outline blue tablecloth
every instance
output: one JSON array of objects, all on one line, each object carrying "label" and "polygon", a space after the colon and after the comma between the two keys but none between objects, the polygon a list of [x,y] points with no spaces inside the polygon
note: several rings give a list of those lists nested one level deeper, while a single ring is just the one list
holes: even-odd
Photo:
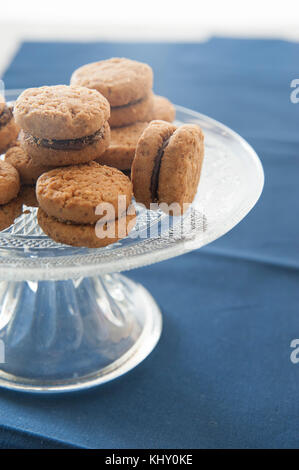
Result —
[{"label": "blue tablecloth", "polygon": [[122,378],[90,391],[64,396],[31,396],[0,390],[0,445],[5,446],[44,447],[73,445],[83,447],[110,448],[144,447],[171,448],[223,448],[298,447],[298,418],[299,365],[290,361],[290,341],[299,336],[299,220],[297,211],[299,198],[299,106],[290,102],[290,82],[298,77],[299,44],[273,40],[242,40],[215,38],[204,43],[183,44],[85,43],[24,43],[4,76],[6,88],[21,88],[46,84],[68,83],[72,70],[84,63],[113,56],[127,56],[148,62],[154,67],[156,92],[169,97],[172,101],[209,115],[232,127],[249,141],[260,155],[266,174],[265,190],[257,206],[242,223],[229,234],[205,248],[175,259],[127,273],[130,277],[143,283],[158,301],[164,311],[164,331],[159,345],[144,363]]}]

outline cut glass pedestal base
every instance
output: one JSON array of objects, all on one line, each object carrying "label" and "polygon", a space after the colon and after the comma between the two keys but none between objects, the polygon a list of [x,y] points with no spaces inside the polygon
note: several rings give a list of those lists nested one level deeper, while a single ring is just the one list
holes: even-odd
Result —
[{"label": "cut glass pedestal base", "polygon": [[119,274],[114,274],[101,277],[83,278],[78,280],[26,282],[0,282],[0,340],[1,344],[0,369],[0,386],[24,391],[39,392],[56,392],[82,389],[106,382],[123,374],[136,366],[150,353],[157,343],[161,334],[162,322],[160,310],[151,296],[142,286]]}]

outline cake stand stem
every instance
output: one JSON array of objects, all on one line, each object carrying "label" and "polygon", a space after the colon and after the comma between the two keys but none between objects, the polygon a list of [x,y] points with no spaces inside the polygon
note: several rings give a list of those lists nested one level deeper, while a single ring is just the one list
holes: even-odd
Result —
[{"label": "cake stand stem", "polygon": [[83,389],[112,380],[133,368],[149,354],[158,342],[162,327],[161,313],[157,305],[149,293],[139,284],[120,274],[102,276],[63,281],[15,282],[0,282],[0,386],[18,390],[36,392],[57,392]]}]

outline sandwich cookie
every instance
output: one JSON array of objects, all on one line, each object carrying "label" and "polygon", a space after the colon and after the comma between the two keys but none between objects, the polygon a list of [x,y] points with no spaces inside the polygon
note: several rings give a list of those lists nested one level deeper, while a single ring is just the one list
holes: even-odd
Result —
[{"label": "sandwich cookie", "polygon": [[110,141],[110,129],[107,121],[110,115],[110,107],[108,102],[98,91],[80,87],[59,85],[55,86],[28,89],[21,94],[15,105],[14,112],[15,120],[22,129],[20,136],[21,146],[36,163],[47,166],[62,166],[86,162],[96,159],[106,150]]},{"label": "sandwich cookie", "polygon": [[41,165],[36,159],[32,159],[24,149],[20,145],[9,148],[5,155],[5,161],[10,164],[18,171],[22,185],[34,185],[39,177],[39,176],[53,168],[48,165]]},{"label": "sandwich cookie", "polygon": [[[98,248],[104,247],[114,243],[127,236],[134,227],[136,222],[136,214],[134,210],[118,219],[103,224],[101,230],[105,235],[105,237],[97,235],[97,225],[64,223],[53,217],[46,214],[43,210],[39,208],[37,215],[38,222],[44,233],[58,243],[60,243],[77,247]],[[121,237],[119,234],[121,231]]]},{"label": "sandwich cookie", "polygon": [[[96,161],[85,164],[53,170],[43,175],[38,179],[36,191],[40,208],[38,212],[38,222],[45,233],[57,242],[75,246],[83,246],[93,248],[106,246],[122,238],[126,237],[135,224],[136,214],[134,208],[130,207],[132,196],[132,185],[129,179],[117,169],[99,165]],[[121,204],[118,197],[122,197]]]},{"label": "sandwich cookie", "polygon": [[89,162],[91,163],[54,169],[44,174],[37,180],[36,193],[39,205],[47,214],[56,218],[62,221],[72,222],[78,224],[95,224],[104,214],[96,214],[96,208],[102,204],[110,204],[114,210],[113,219],[122,215],[119,211],[119,197],[121,196],[124,202],[122,210],[124,213],[132,201],[132,184],[128,177],[118,170],[114,168],[103,166],[95,162]]},{"label": "sandwich cookie", "polygon": [[178,128],[167,122],[157,120],[150,123],[141,136],[138,142],[132,168],[132,177],[134,193],[136,201],[144,204],[148,209],[152,203],[160,204],[165,203],[169,205],[176,203],[178,208],[176,215],[183,213],[194,199],[198,187],[204,154],[204,137],[200,128],[196,125],[184,125]]},{"label": "sandwich cookie", "polygon": [[169,122],[173,122],[175,119],[176,112],[174,107],[172,103],[166,98],[162,96],[156,95],[154,95],[153,105],[153,109],[152,113],[151,120],[161,120]]},{"label": "sandwich cookie", "polygon": [[0,94],[0,154],[4,153],[8,148],[16,142],[19,133],[19,129],[14,120],[12,108],[7,106],[3,97]]},{"label": "sandwich cookie", "polygon": [[134,158],[138,140],[145,128],[147,127],[148,123],[139,122],[126,127],[116,128],[111,130],[111,138],[109,147],[97,160],[99,163],[117,168],[123,171],[130,170]]},{"label": "sandwich cookie", "polygon": [[110,59],[85,65],[76,70],[71,77],[71,85],[75,85],[84,86],[98,91],[104,95],[110,103],[111,109],[111,115],[109,122],[111,127],[119,127],[131,124],[140,121],[146,121],[150,120],[153,104],[153,95],[152,91],[153,81],[153,73],[151,67],[146,64],[132,60],[123,58],[112,58]]}]

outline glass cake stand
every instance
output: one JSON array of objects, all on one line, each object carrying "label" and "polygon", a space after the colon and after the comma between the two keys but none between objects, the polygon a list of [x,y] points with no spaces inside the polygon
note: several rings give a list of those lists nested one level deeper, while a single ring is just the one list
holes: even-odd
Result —
[{"label": "glass cake stand", "polygon": [[[205,134],[205,157],[201,180],[196,198],[190,210],[181,218],[170,218],[161,212],[147,211],[137,206],[137,224],[130,236],[119,242],[102,249],[75,248],[58,244],[43,234],[36,221],[36,209],[30,208],[16,220],[14,225],[0,233],[0,363],[0,386],[17,390],[35,392],[59,392],[83,389],[110,381],[135,367],[152,351],[159,339],[162,327],[161,311],[155,301],[145,288],[119,273],[123,271],[147,265],[171,258],[201,247],[223,235],[241,221],[257,202],[262,191],[264,179],[262,166],[254,150],[239,135],[220,123],[196,112],[177,106],[177,124],[195,123],[200,125]],[[6,93],[6,100],[16,100],[20,90],[11,90]]]}]

